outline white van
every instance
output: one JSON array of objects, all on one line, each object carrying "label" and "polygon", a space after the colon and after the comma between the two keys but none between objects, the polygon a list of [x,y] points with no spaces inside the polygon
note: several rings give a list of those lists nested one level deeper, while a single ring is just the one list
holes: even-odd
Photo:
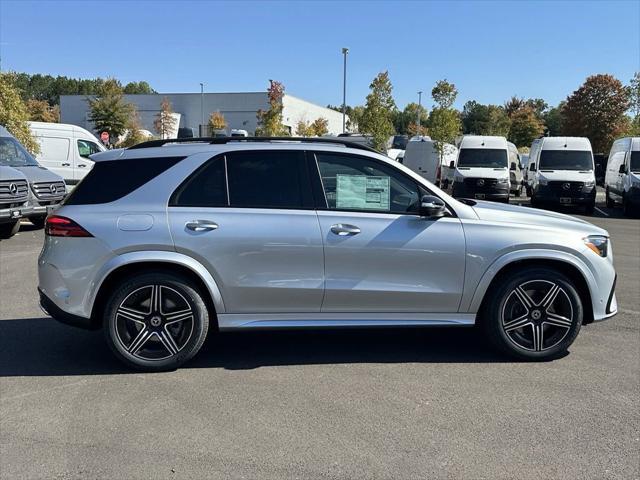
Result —
[{"label": "white van", "polygon": [[607,207],[612,208],[617,202],[622,204],[625,215],[637,215],[640,210],[640,137],[627,137],[616,140],[613,144],[608,159],[605,175],[605,191]]},{"label": "white van", "polygon": [[407,143],[402,161],[404,165],[420,175],[427,180],[435,184],[437,180],[437,176],[439,172],[439,154],[433,141],[428,137],[419,136],[417,137],[412,137]]},{"label": "white van", "polygon": [[583,206],[588,214],[592,213],[595,207],[596,191],[596,185],[594,163],[592,149],[589,139],[584,137],[542,137],[535,149],[533,144],[530,153],[528,178],[531,189],[531,206],[537,206],[551,204],[573,206]]},{"label": "white van", "polygon": [[513,193],[517,197],[521,196],[523,187],[523,176],[520,155],[515,144],[508,142],[507,144],[508,148],[510,183],[510,193]]},{"label": "white van", "polygon": [[73,185],[79,182],[93,166],[93,162],[89,159],[89,155],[106,150],[99,140],[88,131],[76,125],[39,122],[28,122],[30,128],[40,145],[40,153],[35,157],[41,165],[64,178],[67,184]]},{"label": "white van", "polygon": [[509,203],[510,180],[508,164],[509,155],[506,137],[494,136],[485,136],[465,135],[461,140],[454,175],[452,193],[454,197],[493,200]]}]

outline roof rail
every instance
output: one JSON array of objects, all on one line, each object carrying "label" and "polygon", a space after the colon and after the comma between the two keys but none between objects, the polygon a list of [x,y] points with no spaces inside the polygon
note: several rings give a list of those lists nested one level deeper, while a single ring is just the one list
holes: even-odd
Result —
[{"label": "roof rail", "polygon": [[128,150],[157,147],[172,143],[197,143],[224,144],[236,142],[244,142],[248,143],[257,142],[292,142],[342,145],[346,147],[378,153],[381,153],[370,147],[348,140],[349,137],[336,138],[318,137],[313,138],[301,137],[288,137],[207,137],[185,138],[154,140],[144,142],[128,148]]}]

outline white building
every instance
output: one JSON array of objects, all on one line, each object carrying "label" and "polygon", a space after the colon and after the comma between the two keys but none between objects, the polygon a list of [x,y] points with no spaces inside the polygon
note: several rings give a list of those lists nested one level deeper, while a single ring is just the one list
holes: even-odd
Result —
[{"label": "white building", "polygon": [[[164,97],[168,98],[174,112],[180,114],[180,128],[191,128],[196,136],[201,132],[209,132],[206,128],[201,128],[201,124],[206,126],[211,113],[217,111],[224,115],[227,125],[227,133],[232,129],[245,129],[252,136],[257,126],[257,110],[269,110],[267,92],[248,92],[243,93],[188,93],[125,95],[125,100],[135,105],[140,116],[141,128],[154,132],[153,123],[156,116],[160,111],[160,105]],[[282,98],[283,110],[283,123],[294,136],[297,123],[301,120],[312,122],[318,118],[323,117],[327,119],[329,133],[336,135],[342,132],[342,113],[323,107],[287,94]],[[61,122],[77,125],[92,131],[93,126],[89,119],[89,108],[86,95],[61,95],[60,100]]]}]

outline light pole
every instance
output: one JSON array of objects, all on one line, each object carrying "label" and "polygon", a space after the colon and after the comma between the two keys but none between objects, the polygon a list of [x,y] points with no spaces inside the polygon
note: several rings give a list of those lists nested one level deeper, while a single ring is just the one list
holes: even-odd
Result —
[{"label": "light pole", "polygon": [[344,134],[346,131],[346,77],[347,59],[347,55],[350,49],[346,48],[342,48],[342,52],[344,60],[343,61],[343,92],[342,115],[342,130]]},{"label": "light pole", "polygon": [[420,129],[421,123],[421,99],[422,91],[418,91],[419,98],[419,102],[418,104],[419,106],[417,114],[417,134],[420,135],[421,127]]},{"label": "light pole", "polygon": [[202,137],[202,130],[205,122],[204,121],[204,83],[200,83],[201,91],[201,123],[199,129],[199,136]]}]

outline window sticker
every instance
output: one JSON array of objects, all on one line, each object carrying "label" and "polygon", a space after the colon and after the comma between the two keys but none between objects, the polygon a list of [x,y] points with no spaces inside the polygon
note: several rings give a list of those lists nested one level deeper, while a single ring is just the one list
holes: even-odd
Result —
[{"label": "window sticker", "polygon": [[390,177],[386,176],[374,176],[337,174],[336,197],[336,208],[355,209],[390,210]]}]

